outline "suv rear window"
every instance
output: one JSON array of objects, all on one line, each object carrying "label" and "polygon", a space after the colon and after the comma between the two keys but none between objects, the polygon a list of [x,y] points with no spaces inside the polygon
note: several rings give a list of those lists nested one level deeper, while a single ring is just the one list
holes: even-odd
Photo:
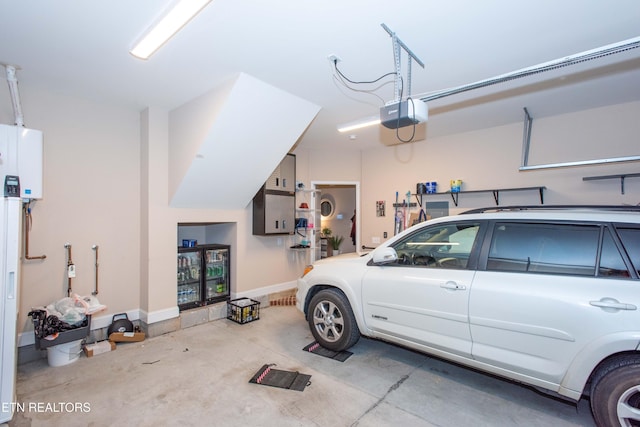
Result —
[{"label": "suv rear window", "polygon": [[635,268],[640,276],[640,229],[636,228],[621,228],[617,228],[618,234],[623,243],[628,254]]},{"label": "suv rear window", "polygon": [[599,243],[600,227],[596,226],[564,224],[518,223],[496,223],[492,237],[487,266],[487,270],[558,274],[586,276],[594,276]]}]

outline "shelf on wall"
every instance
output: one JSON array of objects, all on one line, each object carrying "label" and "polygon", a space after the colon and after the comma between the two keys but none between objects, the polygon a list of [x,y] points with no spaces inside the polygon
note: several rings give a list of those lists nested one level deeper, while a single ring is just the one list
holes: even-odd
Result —
[{"label": "shelf on wall", "polygon": [[609,175],[597,176],[583,177],[583,181],[603,180],[612,179],[620,179],[621,194],[625,194],[625,188],[624,186],[625,182],[625,178],[636,177],[640,177],[640,173],[633,173],[629,174],[625,174]]},{"label": "shelf on wall", "polygon": [[499,205],[499,196],[500,192],[527,191],[532,191],[534,190],[539,192],[540,203],[544,205],[544,194],[545,186],[538,186],[534,187],[503,188],[499,189],[475,190],[465,190],[457,192],[446,191],[445,192],[414,194],[420,206],[422,207],[422,196],[445,195],[450,194],[455,205],[458,206],[459,196],[460,194],[483,193],[492,193],[496,204]]}]

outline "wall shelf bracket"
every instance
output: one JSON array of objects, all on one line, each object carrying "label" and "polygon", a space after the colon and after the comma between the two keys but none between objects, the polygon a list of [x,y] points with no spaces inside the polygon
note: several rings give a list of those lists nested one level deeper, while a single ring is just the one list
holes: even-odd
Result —
[{"label": "wall shelf bracket", "polygon": [[640,173],[632,173],[630,174],[606,175],[601,176],[597,176],[583,177],[583,181],[603,180],[610,179],[620,179],[621,194],[625,195],[625,178],[636,177],[640,177]]},{"label": "wall shelf bracket", "polygon": [[[533,187],[505,188],[500,189],[478,190],[470,190],[455,192],[448,191],[446,192],[430,193],[416,194],[415,196],[418,201],[420,206],[422,207],[421,196],[428,196],[449,194],[450,195],[455,206],[457,207],[459,202],[459,195],[463,193],[469,194],[472,193],[492,193],[497,207],[499,204],[499,196],[500,192],[521,191],[538,191],[539,195],[540,204],[544,204],[544,194],[545,186],[537,186]],[[394,207],[402,207],[402,204],[394,205]],[[640,174],[636,175],[640,176]]]}]

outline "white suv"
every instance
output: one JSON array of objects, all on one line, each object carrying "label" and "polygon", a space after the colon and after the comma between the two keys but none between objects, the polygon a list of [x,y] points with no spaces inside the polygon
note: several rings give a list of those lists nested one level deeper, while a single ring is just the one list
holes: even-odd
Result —
[{"label": "white suv", "polygon": [[570,208],[541,206],[491,212],[484,210],[423,222],[406,230],[365,255],[348,254],[321,260],[308,267],[298,282],[297,306],[306,316],[311,330],[318,343],[331,350],[342,351],[354,345],[361,335],[385,340],[550,391],[576,401],[583,395],[590,396],[594,419],[599,426],[640,425],[640,207],[610,207]]}]

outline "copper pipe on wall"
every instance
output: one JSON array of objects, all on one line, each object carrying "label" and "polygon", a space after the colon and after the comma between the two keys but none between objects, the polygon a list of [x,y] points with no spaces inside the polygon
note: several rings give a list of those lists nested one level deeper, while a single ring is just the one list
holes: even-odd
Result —
[{"label": "copper pipe on wall", "polygon": [[98,250],[99,246],[97,245],[93,245],[92,249],[94,250],[95,254],[95,289],[92,293],[92,295],[96,296],[99,292],[98,287],[98,271],[99,267],[98,258]]},{"label": "copper pipe on wall", "polygon": [[68,286],[67,293],[70,298],[72,291],[72,277],[75,277],[75,265],[73,264],[71,252],[71,244],[66,242],[64,246],[67,250],[67,270]]},{"label": "copper pipe on wall", "polygon": [[32,256],[29,255],[29,235],[32,223],[32,219],[31,212],[30,203],[24,203],[23,206],[24,217],[25,229],[24,228],[25,236],[24,238],[25,242],[25,260],[44,260],[46,257],[46,255]]}]

